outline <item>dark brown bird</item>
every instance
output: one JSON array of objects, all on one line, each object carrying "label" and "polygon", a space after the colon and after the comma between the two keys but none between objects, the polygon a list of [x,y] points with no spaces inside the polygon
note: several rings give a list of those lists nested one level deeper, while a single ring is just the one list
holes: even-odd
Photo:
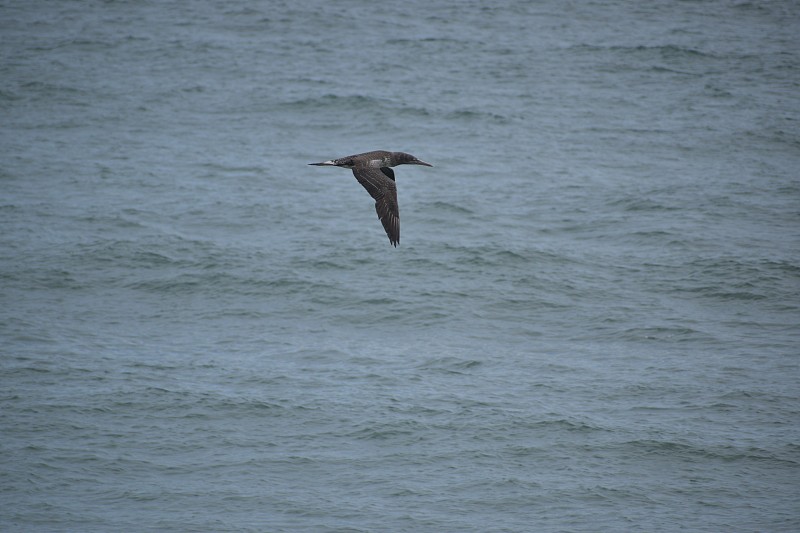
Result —
[{"label": "dark brown bird", "polygon": [[399,211],[394,172],[390,167],[405,164],[413,164],[431,167],[434,166],[422,161],[407,153],[401,152],[373,151],[322,162],[309,164],[316,166],[334,166],[352,169],[354,175],[360,184],[365,188],[375,201],[376,212],[386,232],[391,244],[396,247],[400,240],[399,217]]}]

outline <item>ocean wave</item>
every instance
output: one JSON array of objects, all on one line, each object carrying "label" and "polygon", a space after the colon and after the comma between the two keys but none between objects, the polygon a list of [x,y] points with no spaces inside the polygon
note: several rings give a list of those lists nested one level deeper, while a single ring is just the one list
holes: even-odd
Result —
[{"label": "ocean wave", "polygon": [[605,45],[579,44],[570,46],[568,49],[579,52],[586,52],[594,54],[601,52],[611,52],[617,54],[628,54],[640,56],[655,56],[667,58],[675,58],[679,57],[683,58],[702,57],[715,58],[714,54],[702,51],[696,48],[682,46],[673,44],[657,45],[633,45],[629,46],[619,45]]},{"label": "ocean wave", "polygon": [[780,451],[749,446],[740,446],[681,441],[646,439],[635,439],[629,441],[608,443],[597,447],[599,448],[624,451],[627,455],[634,456],[638,455],[651,456],[671,456],[697,460],[717,460],[725,462],[739,462],[743,461],[768,462],[773,464],[794,467],[800,466],[800,461],[791,457],[791,449],[784,447]]},{"label": "ocean wave", "polygon": [[379,108],[386,107],[390,100],[371,96],[358,94],[348,95],[340,95],[328,93],[324,95],[315,97],[308,97],[285,102],[281,104],[281,108],[302,110],[327,109],[334,109],[339,112],[356,109],[362,112],[370,108]]}]

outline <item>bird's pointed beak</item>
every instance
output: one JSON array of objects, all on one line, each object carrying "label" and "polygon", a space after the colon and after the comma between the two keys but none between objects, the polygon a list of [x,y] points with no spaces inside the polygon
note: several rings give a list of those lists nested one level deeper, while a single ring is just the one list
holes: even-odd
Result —
[{"label": "bird's pointed beak", "polygon": [[332,160],[328,160],[330,161],[326,161],[317,163],[311,163],[308,165],[317,166],[334,166],[336,165],[334,161]]},{"label": "bird's pointed beak", "polygon": [[431,167],[433,167],[433,165],[423,161],[417,159],[412,162],[414,164]]}]

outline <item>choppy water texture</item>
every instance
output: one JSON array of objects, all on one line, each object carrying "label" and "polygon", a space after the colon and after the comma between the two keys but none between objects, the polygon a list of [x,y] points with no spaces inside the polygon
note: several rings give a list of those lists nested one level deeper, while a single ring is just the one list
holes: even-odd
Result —
[{"label": "choppy water texture", "polygon": [[[800,327],[800,8],[795,1],[714,1],[366,2],[0,1],[0,247],[0,529],[7,531],[797,531],[800,527],[800,389],[798,366]],[[389,245],[369,197],[348,171],[305,164],[373,149],[406,150],[436,166],[397,168],[403,237],[397,250]]]}]

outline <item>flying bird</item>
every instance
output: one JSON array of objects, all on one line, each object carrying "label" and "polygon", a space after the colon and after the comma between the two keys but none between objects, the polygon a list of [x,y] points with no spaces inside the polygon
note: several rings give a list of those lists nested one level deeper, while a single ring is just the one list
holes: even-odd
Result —
[{"label": "flying bird", "polygon": [[402,152],[375,151],[349,156],[322,162],[309,164],[315,166],[334,166],[352,169],[354,176],[359,182],[375,200],[375,209],[392,245],[397,246],[400,237],[399,220],[399,211],[394,172],[390,167],[405,164],[412,164],[432,167],[433,165],[420,160],[410,154]]}]

